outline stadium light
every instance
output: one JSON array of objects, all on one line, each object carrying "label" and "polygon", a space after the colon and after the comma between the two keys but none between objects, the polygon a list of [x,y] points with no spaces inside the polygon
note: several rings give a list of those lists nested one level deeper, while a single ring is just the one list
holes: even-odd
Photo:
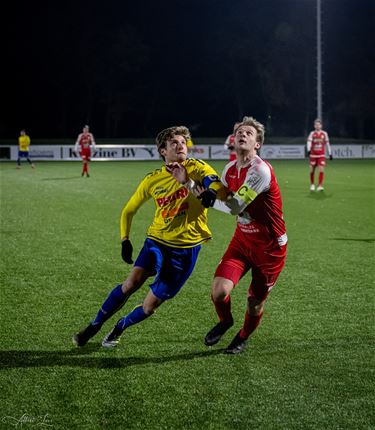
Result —
[{"label": "stadium light", "polygon": [[321,36],[321,0],[317,0],[317,15],[316,19],[317,27],[317,81],[317,117],[323,120],[322,103],[322,59]]}]

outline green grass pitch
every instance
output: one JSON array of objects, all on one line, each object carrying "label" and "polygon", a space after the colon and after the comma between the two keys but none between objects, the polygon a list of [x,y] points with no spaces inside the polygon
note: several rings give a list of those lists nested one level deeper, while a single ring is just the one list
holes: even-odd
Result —
[{"label": "green grass pitch", "polygon": [[[104,350],[100,346],[101,339],[118,319],[144,298],[148,287],[144,286],[84,349],[76,349],[70,337],[93,317],[111,289],[123,280],[130,269],[120,258],[119,218],[122,207],[145,174],[159,166],[157,162],[93,162],[90,166],[91,178],[82,178],[80,162],[37,162],[35,171],[25,163],[19,171],[13,163],[0,163],[1,179],[1,376],[0,429],[13,428],[94,429],[189,429],[193,430],[292,429],[375,429],[374,387],[375,217],[374,160],[334,160],[326,167],[325,192],[310,193],[307,160],[272,162],[281,188],[289,240],[286,265],[267,303],[263,320],[244,353],[237,357],[221,353],[242,324],[249,275],[235,289],[232,300],[235,325],[219,344],[209,349],[203,343],[203,338],[216,320],[210,297],[210,286],[214,270],[234,230],[235,219],[210,209],[209,220],[214,239],[203,247],[194,273],[176,298],[164,304],[153,317],[127,330],[117,350]],[[151,201],[140,210],[134,219],[131,239],[137,254],[142,244],[153,213]],[[225,162],[211,162],[220,174]]]}]

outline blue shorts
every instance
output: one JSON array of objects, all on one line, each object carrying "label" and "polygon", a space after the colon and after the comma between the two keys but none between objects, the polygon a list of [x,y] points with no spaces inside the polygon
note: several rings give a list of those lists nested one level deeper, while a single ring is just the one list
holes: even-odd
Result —
[{"label": "blue shorts", "polygon": [[23,151],[19,150],[18,155],[19,158],[22,157],[28,158],[29,154],[29,151]]},{"label": "blue shorts", "polygon": [[191,248],[174,248],[159,243],[151,239],[147,238],[141,251],[133,266],[145,268],[151,275],[157,275],[150,287],[155,296],[162,300],[166,300],[172,298],[177,294],[189,277],[193,270],[201,247],[201,244]]}]

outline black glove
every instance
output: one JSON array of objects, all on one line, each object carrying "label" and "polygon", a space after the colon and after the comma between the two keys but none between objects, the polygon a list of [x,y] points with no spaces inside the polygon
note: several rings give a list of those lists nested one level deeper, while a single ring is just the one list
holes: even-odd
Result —
[{"label": "black glove", "polygon": [[216,195],[217,193],[215,190],[208,188],[199,195],[198,198],[202,200],[202,205],[206,208],[212,207],[213,206],[216,199]]},{"label": "black glove", "polygon": [[309,158],[310,154],[311,151],[307,151],[307,155]]},{"label": "black glove", "polygon": [[132,256],[133,248],[131,243],[129,239],[124,239],[126,240],[122,241],[122,249],[121,254],[123,261],[129,264],[133,264]]},{"label": "black glove", "polygon": [[330,156],[329,154],[329,159],[332,160],[333,160],[333,158],[332,153]]}]

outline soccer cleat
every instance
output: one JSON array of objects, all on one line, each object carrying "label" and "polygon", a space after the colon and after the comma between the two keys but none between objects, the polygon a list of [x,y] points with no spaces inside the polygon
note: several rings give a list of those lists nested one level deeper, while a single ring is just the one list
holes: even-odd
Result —
[{"label": "soccer cleat", "polygon": [[93,325],[90,323],[86,328],[82,330],[78,333],[74,335],[72,339],[74,344],[78,347],[82,347],[96,334],[97,334],[101,327],[101,325],[99,324]]},{"label": "soccer cleat", "polygon": [[240,332],[238,332],[232,341],[225,350],[224,353],[227,354],[238,354],[244,351],[245,348],[247,343],[247,340],[241,338],[240,336]]},{"label": "soccer cleat", "polygon": [[86,173],[86,177],[90,177],[89,173]]},{"label": "soccer cleat", "polygon": [[115,325],[111,332],[108,333],[104,338],[102,342],[102,346],[106,348],[115,348],[118,344],[120,340],[120,338],[123,332],[124,331]]},{"label": "soccer cleat", "polygon": [[315,185],[313,184],[311,184],[310,189],[310,191],[315,191]]},{"label": "soccer cleat", "polygon": [[229,322],[221,322],[221,321],[214,326],[207,334],[204,340],[205,345],[210,346],[215,345],[221,338],[229,328],[233,326],[233,320]]},{"label": "soccer cleat", "polygon": [[33,164],[31,164],[31,168],[34,169],[35,169],[35,165]]},{"label": "soccer cleat", "polygon": [[84,177],[84,172],[83,173],[82,171],[81,176]]},{"label": "soccer cleat", "polygon": [[324,187],[322,185],[318,185],[317,190],[318,191],[323,191],[324,189]]}]

